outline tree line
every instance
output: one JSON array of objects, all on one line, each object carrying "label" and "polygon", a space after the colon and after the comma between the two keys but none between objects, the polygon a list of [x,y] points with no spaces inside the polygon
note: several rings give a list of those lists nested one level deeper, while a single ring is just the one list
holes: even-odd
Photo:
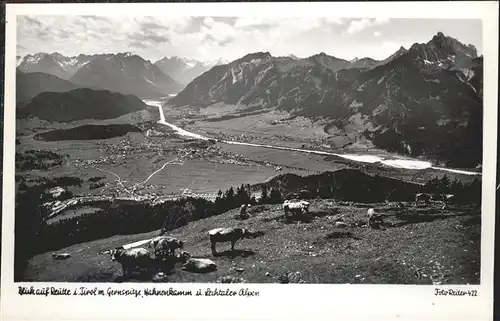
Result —
[{"label": "tree line", "polygon": [[[105,207],[95,213],[87,213],[77,217],[65,218],[48,225],[44,220],[46,214],[42,206],[44,189],[53,184],[28,188],[16,195],[15,244],[15,279],[20,280],[27,260],[34,255],[80,243],[119,235],[144,233],[164,228],[168,231],[184,226],[190,222],[221,214],[244,204],[280,204],[289,192],[299,192],[302,188],[297,185],[296,189],[285,189],[276,182],[269,184],[259,184],[260,198],[255,197],[256,186],[242,185],[235,189],[231,187],[225,191],[219,191],[215,201],[190,197],[167,201],[156,205],[144,203],[127,204]],[[414,200],[415,189],[408,185],[398,188],[384,188],[387,182],[384,178],[376,176],[364,182],[357,181],[356,179],[344,181],[319,180],[315,177],[305,186],[308,192],[308,198],[334,198],[353,201],[382,201],[387,199],[396,200]],[[481,184],[477,179],[470,183],[464,184],[455,180],[451,182],[445,175],[442,179],[434,178],[424,186],[419,186],[417,190],[433,193],[451,193],[456,195],[460,202],[480,202]],[[70,178],[61,180],[74,182]]]}]

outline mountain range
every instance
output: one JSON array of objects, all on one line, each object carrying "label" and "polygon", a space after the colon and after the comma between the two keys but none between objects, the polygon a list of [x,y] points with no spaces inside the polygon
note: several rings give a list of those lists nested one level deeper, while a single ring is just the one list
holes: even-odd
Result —
[{"label": "mountain range", "polygon": [[[83,55],[68,58],[58,53],[47,54],[41,53],[17,58],[18,64],[17,96],[19,101],[29,102],[23,115],[37,115],[55,121],[67,121],[74,118],[71,113],[76,113],[80,117],[105,117],[91,106],[87,111],[79,110],[87,105],[81,101],[83,95],[89,95],[98,106],[107,106],[112,110],[109,115],[120,114],[113,106],[115,102],[127,101],[124,111],[145,107],[137,97],[121,96],[117,93],[142,97],[157,97],[180,92],[167,103],[176,109],[185,106],[202,108],[217,103],[236,104],[253,108],[287,110],[292,116],[301,116],[328,122],[324,129],[332,137],[341,135],[350,143],[362,141],[377,148],[417,157],[421,156],[442,160],[449,166],[472,167],[482,162],[483,61],[474,46],[464,44],[439,32],[426,43],[416,43],[407,49],[402,47],[387,58],[379,61],[368,57],[347,60],[321,53],[305,58],[292,56],[274,57],[268,52],[251,53],[228,63],[221,60],[207,63],[176,57],[164,58],[153,63],[130,53]],[[50,110],[59,103],[76,105],[75,109],[65,110],[64,116]],[[107,94],[87,88],[108,90]],[[112,103],[108,106],[110,95],[115,95]]]},{"label": "mountain range", "polygon": [[221,59],[214,61],[200,61],[177,57],[165,57],[153,63],[130,53],[81,55],[70,57],[65,56],[57,52],[52,53],[39,53],[22,57],[17,55],[17,69],[24,73],[43,73],[53,75],[64,80],[69,80],[76,85],[87,86],[91,84],[95,87],[116,91],[126,94],[134,94],[139,96],[164,95],[178,92],[189,82],[214,66],[227,63]]},{"label": "mountain range", "polygon": [[21,71],[26,73],[41,72],[54,75],[67,80],[76,73],[78,69],[79,69],[94,59],[111,57],[114,54],[103,54],[87,55],[81,54],[77,56],[67,57],[57,52],[49,54],[44,52],[31,55],[27,55],[23,57],[17,55],[17,68]]},{"label": "mountain range", "polygon": [[101,57],[92,60],[80,68],[70,79],[74,83],[85,86],[93,86],[125,94],[131,94],[140,97],[165,96],[171,93],[175,93],[184,88],[163,72],[155,65],[139,56],[128,53],[120,53],[107,57]]},{"label": "mountain range", "polygon": [[217,65],[227,64],[228,62],[224,60],[220,59],[215,61],[199,61],[191,59],[182,58],[174,56],[175,57],[165,57],[153,63],[157,66],[166,74],[173,78],[177,82],[181,84],[185,85],[192,81],[195,78],[202,74],[206,71]]},{"label": "mountain range", "polygon": [[[56,52],[51,54],[43,53],[28,55],[23,58],[18,57],[18,70],[26,74],[42,73],[58,77],[61,83],[65,80],[69,81],[77,87],[87,87],[104,89],[125,94],[132,94],[140,97],[163,96],[180,91],[184,87],[164,73],[155,65],[139,56],[128,53],[87,55],[80,55],[72,57],[66,57]],[[47,88],[52,91],[55,88]],[[53,91],[64,91],[57,89]]]},{"label": "mountain range", "polygon": [[464,44],[439,32],[426,43],[416,43],[408,49],[402,48],[386,59],[379,61],[367,58],[348,61],[321,53],[307,58],[273,57],[267,51],[249,54],[228,64],[216,66],[196,78],[175,97],[167,103],[174,107],[193,106],[202,108],[220,102],[251,107],[274,108],[289,111],[292,115],[330,120],[325,130],[330,133],[343,133],[350,137],[352,143],[360,139],[370,141],[376,147],[416,157],[425,156],[446,161],[449,166],[470,167],[482,162],[482,75],[483,61],[474,46]]}]

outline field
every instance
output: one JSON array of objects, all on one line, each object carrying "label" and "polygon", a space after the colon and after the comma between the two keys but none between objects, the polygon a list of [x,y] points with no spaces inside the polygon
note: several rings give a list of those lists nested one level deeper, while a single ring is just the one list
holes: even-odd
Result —
[{"label": "field", "polygon": [[[214,282],[224,276],[235,276],[251,283],[332,283],[397,284],[478,284],[480,267],[480,209],[467,206],[442,209],[436,205],[415,208],[409,203],[404,211],[385,204],[353,204],[336,202],[332,200],[316,200],[311,205],[312,221],[285,221],[279,205],[261,205],[254,208],[249,220],[235,220],[236,210],[198,221],[172,231],[170,235],[186,241],[185,249],[195,257],[211,258],[218,266],[218,271],[204,274],[191,273],[181,270],[179,266],[169,273],[166,282]],[[158,231],[134,235],[120,235],[104,239],[63,248],[57,251],[72,254],[68,260],[53,260],[50,253],[38,254],[30,260],[25,272],[25,279],[33,281],[96,282],[151,282],[151,275],[136,275],[129,279],[122,279],[120,265],[110,260],[109,256],[97,254],[108,249],[153,237]],[[239,226],[264,233],[260,237],[243,240],[236,244],[236,252],[231,252],[229,244],[223,243],[217,245],[218,256],[212,256],[207,233],[211,228]],[[373,206],[384,216],[385,227],[381,229],[370,229],[364,226],[366,209]],[[348,228],[337,228],[334,223],[339,220],[348,224]]]},{"label": "field", "polygon": [[[249,220],[235,220],[236,210],[192,222],[172,231],[172,235],[186,241],[186,250],[196,257],[208,257],[217,263],[218,271],[206,274],[193,274],[177,269],[168,275],[168,282],[214,282],[224,276],[238,276],[248,282],[313,283],[448,284],[479,283],[480,209],[468,206],[442,208],[440,204],[418,209],[407,203],[407,210],[397,209],[390,204],[360,204],[316,199],[312,204],[313,221],[286,222],[279,205],[256,205]],[[157,124],[158,113],[153,108],[112,120],[90,122],[101,125],[131,123],[141,128],[142,133],[131,133],[110,139],[48,142],[32,139],[37,132],[83,125],[87,120],[70,124],[50,124],[38,121],[19,122],[17,152],[24,153],[29,150],[47,150],[64,156],[62,165],[45,170],[41,168],[16,173],[28,187],[38,184],[37,178],[53,179],[75,177],[81,179],[80,184],[71,179],[65,188],[73,194],[69,197],[91,196],[89,201],[65,208],[45,221],[49,226],[58,228],[57,233],[72,234],[72,228],[60,228],[66,220],[94,214],[110,204],[97,199],[101,197],[158,196],[179,197],[186,189],[196,194],[210,194],[247,184],[258,184],[269,180],[279,174],[292,173],[303,176],[348,168],[423,185],[436,176],[470,182],[476,177],[432,169],[410,170],[348,160],[337,156],[326,156],[295,151],[195,141],[178,136],[167,126]],[[234,106],[220,106],[204,111],[212,120],[185,124],[175,123],[189,130],[225,140],[262,143],[280,146],[335,151],[335,146],[327,146],[323,127],[300,118],[286,119],[287,115],[272,112],[225,120],[214,121],[214,117]],[[98,252],[156,236],[158,231],[133,235],[120,235],[57,249],[72,254],[68,260],[53,260],[50,252],[36,255],[30,259],[22,276],[22,280],[92,282],[151,281],[151,274],[123,281],[120,266]],[[213,227],[240,226],[264,233],[261,237],[240,241],[234,254],[228,250],[228,244],[219,244],[222,254],[214,258],[210,252],[207,231]],[[385,216],[386,227],[378,231],[363,227],[367,207],[375,207]],[[380,155],[381,151],[367,149],[362,153],[369,156]],[[348,222],[348,228],[334,227],[337,220]],[[53,201],[49,212],[53,213],[59,203]]]},{"label": "field", "polygon": [[[193,125],[186,126],[186,130],[191,130],[194,132],[205,133],[208,135],[216,133],[223,133],[230,136],[236,137],[247,136],[252,142],[259,143],[270,143],[290,147],[299,148],[305,143],[315,140],[327,139],[328,135],[324,132],[323,125],[313,123],[309,120],[302,118],[288,119],[290,115],[285,112],[270,111],[262,114],[234,118],[226,120],[210,121],[199,120]],[[211,113],[210,116],[215,116]]]},{"label": "field", "polygon": [[[67,155],[63,165],[46,171],[37,170],[28,172],[31,176],[54,177],[76,177],[84,180],[80,186],[71,186],[67,189],[75,195],[87,195],[129,196],[132,191],[136,195],[178,196],[186,189],[194,193],[214,195],[219,190],[224,190],[244,184],[257,184],[283,173],[292,173],[300,175],[308,175],[326,171],[333,171],[348,167],[360,169],[372,175],[376,174],[408,181],[424,183],[435,176],[442,177],[445,173],[433,170],[403,170],[347,160],[339,157],[310,154],[292,151],[218,143],[212,146],[198,147],[191,142],[175,136],[168,127],[153,122],[145,128],[151,128],[156,134],[152,135],[145,133],[129,133],[122,137],[98,140],[63,141],[49,142],[34,140],[32,135],[19,136],[18,152],[36,149],[41,150],[49,150],[56,153]],[[114,120],[100,121],[95,123],[118,123],[137,118],[144,120],[153,112],[148,110],[141,114],[126,115]],[[104,177],[102,186],[95,186],[88,180],[98,176]],[[471,177],[446,173],[450,178],[458,178],[464,181],[471,180]],[[62,211],[62,217],[72,217],[79,214]],[[223,121],[211,123],[219,125],[228,125]],[[234,120],[233,125],[245,120],[241,119]],[[257,136],[264,140],[265,134]]]}]

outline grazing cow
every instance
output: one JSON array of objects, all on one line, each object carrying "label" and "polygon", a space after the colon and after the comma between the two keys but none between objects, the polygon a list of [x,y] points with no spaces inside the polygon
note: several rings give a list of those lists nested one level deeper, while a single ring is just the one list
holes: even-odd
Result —
[{"label": "grazing cow", "polygon": [[248,205],[246,204],[242,204],[244,205],[241,205],[239,213],[240,213],[240,216],[244,216],[246,213]]},{"label": "grazing cow", "polygon": [[122,266],[124,276],[130,274],[133,268],[153,268],[155,263],[151,253],[146,249],[142,248],[124,249],[122,246],[111,251],[111,260],[120,263]]},{"label": "grazing cow", "polygon": [[348,226],[348,224],[346,223],[341,221],[337,221],[336,223],[335,221],[335,227],[338,228],[347,228]]},{"label": "grazing cow", "polygon": [[291,200],[296,199],[294,200],[299,200],[301,196],[300,195],[299,193],[292,193],[294,192],[290,193],[285,196],[285,200]]},{"label": "grazing cow", "polygon": [[419,202],[423,202],[427,204],[429,204],[430,203],[432,198],[430,194],[426,193],[417,193],[415,199],[415,205],[416,207]]},{"label": "grazing cow", "polygon": [[299,191],[300,197],[303,199],[308,199],[312,198],[313,193],[310,191],[306,189],[303,189]]},{"label": "grazing cow", "polygon": [[453,202],[455,199],[455,195],[453,194],[445,194],[444,196],[444,200],[447,202]]},{"label": "grazing cow", "polygon": [[181,251],[176,257],[176,261],[183,263],[187,262],[187,260],[191,258],[191,254],[189,252],[185,251]]},{"label": "grazing cow", "polygon": [[169,256],[174,255],[176,249],[183,249],[184,245],[184,241],[179,240],[173,237],[165,236],[159,236],[152,239],[149,244],[149,247],[154,249],[155,256],[161,255],[165,253]]},{"label": "grazing cow", "polygon": [[285,213],[285,217],[287,217],[289,212],[297,213],[308,214],[309,207],[310,203],[306,201],[292,201],[286,200],[283,204],[283,208]]},{"label": "grazing cow", "polygon": [[58,260],[70,258],[72,256],[68,253],[52,253],[52,257],[54,260]]},{"label": "grazing cow", "polygon": [[382,222],[382,220],[381,216],[376,214],[375,211],[375,209],[371,208],[370,207],[367,211],[368,222],[368,226],[372,228],[378,228]]},{"label": "grazing cow", "polygon": [[234,246],[237,241],[244,238],[253,238],[255,235],[246,229],[242,228],[217,228],[209,231],[208,233],[210,238],[212,254],[215,256],[216,254],[216,243],[231,242],[231,250],[234,251]]},{"label": "grazing cow", "polygon": [[203,273],[207,272],[216,271],[217,270],[217,266],[213,261],[209,259],[199,258],[190,258],[183,264],[182,269],[191,272],[196,272]]}]

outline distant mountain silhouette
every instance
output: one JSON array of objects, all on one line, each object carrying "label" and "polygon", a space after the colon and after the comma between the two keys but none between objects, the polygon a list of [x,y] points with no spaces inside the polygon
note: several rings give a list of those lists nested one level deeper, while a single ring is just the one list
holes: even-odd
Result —
[{"label": "distant mountain silhouette", "polygon": [[85,119],[108,119],[115,118],[128,113],[139,111],[147,107],[139,98],[131,95],[124,95],[104,90],[95,90],[84,88],[61,93],[53,92],[43,92],[36,96],[23,109],[18,109],[17,114],[17,118],[28,118],[37,117],[43,120],[58,122],[67,122]]},{"label": "distant mountain silhouette", "polygon": [[70,79],[70,80],[76,84],[87,86],[93,85],[98,87],[125,94],[130,94],[141,97],[164,96],[171,93],[175,93],[182,89],[182,86],[166,75],[156,66],[140,57],[129,53],[121,53],[107,57],[100,57],[92,60],[77,71]]},{"label": "distant mountain silhouette", "polygon": [[52,141],[71,140],[89,140],[108,139],[125,135],[130,132],[141,132],[141,129],[135,126],[128,124],[110,124],[108,125],[85,125],[67,129],[54,130],[37,134],[33,137],[36,140]]},{"label": "distant mountain silhouette", "polygon": [[41,93],[46,91],[55,92],[65,92],[79,87],[68,80],[65,80],[53,75],[39,72],[29,73],[24,73],[18,70],[16,74],[16,104],[24,104],[29,102],[32,98]]}]

